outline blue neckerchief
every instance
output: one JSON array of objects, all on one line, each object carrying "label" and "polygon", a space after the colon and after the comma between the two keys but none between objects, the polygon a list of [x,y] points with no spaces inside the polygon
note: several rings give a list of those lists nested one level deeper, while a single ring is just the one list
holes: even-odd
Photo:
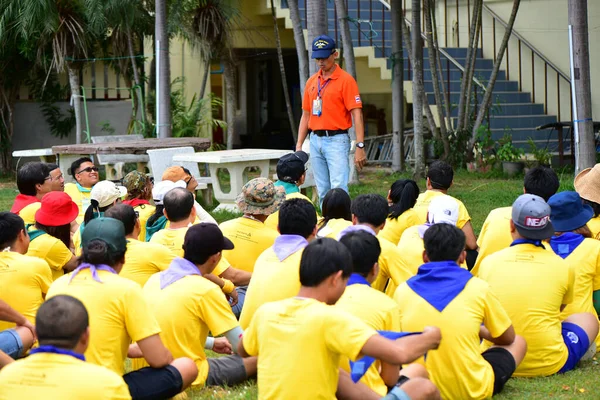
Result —
[{"label": "blue neckerchief", "polygon": [[91,188],[89,189],[82,186],[77,182],[75,182],[76,186],[80,192],[85,193],[89,193],[91,192]]},{"label": "blue neckerchief", "polygon": [[[372,364],[374,363],[375,359],[369,356],[364,356],[354,362],[350,361],[350,365],[351,377],[354,383],[358,382],[364,375]],[[388,339],[392,340],[396,340],[403,337],[411,335],[419,334],[422,332],[404,332],[382,331],[377,331],[378,334]]]},{"label": "blue neckerchief", "polygon": [[440,262],[430,262],[420,266],[416,276],[409,279],[407,283],[412,290],[440,312],[461,293],[468,282],[473,276],[470,272],[463,269],[454,261],[444,261]]},{"label": "blue neckerchief", "polygon": [[277,237],[273,245],[273,249],[280,262],[284,261],[288,257],[293,254],[303,249],[308,245],[308,241],[303,237],[299,235],[285,234]]},{"label": "blue neckerchief", "polygon": [[559,236],[553,236],[550,240],[550,245],[553,250],[555,254],[559,255],[563,259],[567,258],[585,239],[583,235],[571,232],[566,232]]},{"label": "blue neckerchief", "polygon": [[96,265],[88,263],[82,263],[72,272],[69,281],[69,283],[74,279],[76,275],[84,269],[90,269],[93,280],[94,280],[100,283],[103,283],[99,276],[97,271],[101,270],[110,272],[114,274],[118,273],[111,267],[107,265],[102,264]]},{"label": "blue neckerchief", "polygon": [[145,242],[149,242],[154,234],[159,231],[166,228],[167,222],[168,222],[167,218],[163,215],[164,216],[161,216],[151,225],[147,223],[146,226],[146,233]]},{"label": "blue neckerchief", "polygon": [[370,283],[366,280],[366,278],[361,275],[356,273],[352,273],[347,283],[347,286],[358,284],[366,285],[370,287]]},{"label": "blue neckerchief", "polygon": [[275,188],[276,187],[283,187],[285,191],[286,194],[296,193],[300,192],[300,190],[296,184],[286,182],[279,180],[274,183]]},{"label": "blue neckerchief", "polygon": [[177,257],[170,264],[168,269],[159,273],[160,285],[161,290],[181,279],[186,276],[193,275],[202,275],[195,264],[185,259]]},{"label": "blue neckerchief", "polygon": [[71,350],[67,350],[59,348],[55,346],[49,345],[42,345],[37,348],[30,351],[30,354],[43,353],[51,353],[55,354],[68,355],[76,358],[82,361],[86,361],[84,355],[75,352]]},{"label": "blue neckerchief", "polygon": [[543,245],[541,240],[526,239],[522,238],[524,239],[517,239],[512,242],[510,246],[512,247],[513,246],[521,244],[530,244],[534,245],[543,249],[545,249],[544,245]]}]

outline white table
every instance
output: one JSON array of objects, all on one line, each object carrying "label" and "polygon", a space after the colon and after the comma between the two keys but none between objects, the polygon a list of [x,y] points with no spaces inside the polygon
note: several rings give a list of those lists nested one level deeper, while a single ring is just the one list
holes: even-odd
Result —
[{"label": "white table", "polygon": [[[251,149],[238,149],[236,150],[229,150],[204,152],[189,154],[182,154],[173,156],[173,162],[189,162],[204,163],[208,164],[215,198],[219,201],[218,211],[224,209],[237,211],[236,199],[242,189],[243,185],[249,181],[245,172],[248,167],[259,167],[261,176],[269,179],[269,172],[270,160],[278,159],[284,155],[293,152],[289,150]],[[217,171],[220,169],[228,169],[230,176],[230,191],[226,193],[222,190]]]}]

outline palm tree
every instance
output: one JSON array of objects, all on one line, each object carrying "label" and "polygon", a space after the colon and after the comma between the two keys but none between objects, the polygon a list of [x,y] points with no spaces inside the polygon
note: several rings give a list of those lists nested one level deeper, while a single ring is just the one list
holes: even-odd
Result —
[{"label": "palm tree", "polygon": [[402,22],[404,18],[401,2],[391,2],[392,47],[392,106],[393,110],[392,119],[393,128],[392,137],[392,146],[393,150],[392,165],[392,170],[395,172],[403,171],[405,166],[404,153],[404,68],[404,64],[402,40]]},{"label": "palm tree", "polygon": [[425,156],[424,152],[425,148],[424,138],[423,113],[423,95],[424,91],[423,76],[423,44],[421,38],[421,0],[412,0],[412,41],[413,83],[413,109],[414,131],[414,145],[415,164],[413,177],[416,180],[423,178],[425,171]]},{"label": "palm tree", "polygon": [[157,65],[158,83],[158,92],[156,98],[157,109],[156,122],[157,136],[160,138],[172,137],[172,125],[170,107],[170,86],[171,82],[170,77],[170,70],[169,37],[167,27],[167,7],[166,0],[155,0],[155,29],[156,51],[158,59]]},{"label": "palm tree", "polygon": [[335,0],[335,6],[337,10],[338,18],[338,24],[340,28],[342,40],[342,44],[344,55],[344,60],[346,64],[346,71],[356,79],[356,69],[354,51],[348,20],[348,13],[346,7],[345,0]]},{"label": "palm tree", "polygon": [[[307,0],[307,19],[308,37],[311,42],[316,36],[327,34],[328,32],[327,9],[327,1],[323,0]],[[312,75],[317,72],[317,65],[313,62],[309,62],[309,73]],[[312,46],[309,46],[309,59],[312,59]]]},{"label": "palm tree", "polygon": [[307,50],[301,20],[298,4],[298,0],[288,0],[288,5],[290,13],[290,18],[292,21],[294,36],[298,59],[299,69],[300,92],[303,95],[306,82],[309,76],[309,63]]}]

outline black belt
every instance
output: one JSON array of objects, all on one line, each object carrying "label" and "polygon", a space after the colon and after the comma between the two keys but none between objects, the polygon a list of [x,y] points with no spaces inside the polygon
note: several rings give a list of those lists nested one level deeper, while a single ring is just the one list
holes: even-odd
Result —
[{"label": "black belt", "polygon": [[347,134],[349,130],[313,130],[312,133],[313,133],[320,137],[328,136],[334,136],[340,134]]}]

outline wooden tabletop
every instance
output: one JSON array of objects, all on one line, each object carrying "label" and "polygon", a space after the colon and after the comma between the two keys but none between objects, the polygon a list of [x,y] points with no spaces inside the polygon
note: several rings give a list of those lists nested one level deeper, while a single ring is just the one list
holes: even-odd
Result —
[{"label": "wooden tabletop", "polygon": [[146,154],[146,150],[179,147],[194,147],[195,151],[207,150],[210,146],[210,140],[205,138],[198,138],[186,137],[184,138],[146,139],[142,140],[123,142],[116,142],[76,144],[55,146],[52,147],[52,154]]},{"label": "wooden tabletop", "polygon": [[236,149],[234,150],[227,150],[196,153],[175,155],[172,161],[185,162],[191,162],[215,164],[257,161],[262,160],[278,159],[284,155],[293,152],[290,150],[254,149]]}]

